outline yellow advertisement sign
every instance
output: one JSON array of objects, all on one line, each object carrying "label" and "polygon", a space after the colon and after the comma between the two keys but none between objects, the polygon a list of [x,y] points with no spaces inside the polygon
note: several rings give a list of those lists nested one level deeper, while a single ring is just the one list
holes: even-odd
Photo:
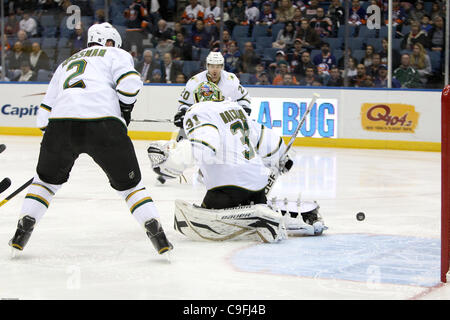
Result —
[{"label": "yellow advertisement sign", "polygon": [[412,105],[392,103],[385,104],[367,103],[363,103],[361,110],[361,118],[362,126],[364,130],[380,132],[414,133],[418,123],[419,113],[415,111],[415,107]]}]

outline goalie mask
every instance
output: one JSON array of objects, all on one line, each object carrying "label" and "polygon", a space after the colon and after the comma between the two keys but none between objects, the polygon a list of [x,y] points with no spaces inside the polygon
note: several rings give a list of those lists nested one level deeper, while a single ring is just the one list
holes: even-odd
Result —
[{"label": "goalie mask", "polygon": [[194,92],[194,100],[197,104],[199,102],[210,101],[222,101],[225,99],[224,98],[221,91],[218,86],[211,82],[202,82],[197,88]]}]

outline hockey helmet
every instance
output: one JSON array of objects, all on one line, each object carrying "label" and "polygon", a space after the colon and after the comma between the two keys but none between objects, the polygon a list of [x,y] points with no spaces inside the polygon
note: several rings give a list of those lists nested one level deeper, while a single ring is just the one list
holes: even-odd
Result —
[{"label": "hockey helmet", "polygon": [[105,22],[106,23],[92,25],[88,30],[88,42],[87,40],[88,45],[92,43],[96,43],[100,45],[105,46],[108,40],[112,40],[114,43],[114,47],[120,48],[122,44],[122,40],[120,35],[118,31],[109,23]]},{"label": "hockey helmet", "polygon": [[208,55],[206,59],[206,64],[219,65],[224,65],[224,58],[220,52],[217,52],[211,51]]},{"label": "hockey helmet", "polygon": [[225,99],[224,98],[221,91],[217,85],[211,82],[205,81],[200,84],[194,92],[194,100],[196,103],[206,101],[222,101]]}]

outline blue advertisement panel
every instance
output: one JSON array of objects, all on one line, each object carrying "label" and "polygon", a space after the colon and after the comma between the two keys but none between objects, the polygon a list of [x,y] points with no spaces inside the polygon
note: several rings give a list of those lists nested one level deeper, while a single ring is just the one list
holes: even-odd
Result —
[{"label": "blue advertisement panel", "polygon": [[[272,128],[278,132],[281,136],[291,136],[295,131],[306,110],[311,98],[270,98],[252,97],[252,112],[251,117],[267,127]],[[338,99],[318,99],[312,108],[310,113],[300,131],[298,136],[324,138],[338,138]]]}]

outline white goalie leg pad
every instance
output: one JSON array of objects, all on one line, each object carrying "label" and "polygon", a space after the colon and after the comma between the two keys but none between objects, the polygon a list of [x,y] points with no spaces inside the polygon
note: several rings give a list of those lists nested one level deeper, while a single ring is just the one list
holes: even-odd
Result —
[{"label": "white goalie leg pad", "polygon": [[284,219],[281,213],[272,210],[266,205],[262,204],[224,209],[204,209],[181,200],[175,200],[175,215],[174,228],[181,233],[190,239],[197,240],[222,241],[231,240],[257,240],[269,243],[279,241],[287,238],[286,230],[284,224]]},{"label": "white goalie leg pad", "polygon": [[187,139],[183,139],[178,142],[174,140],[166,141],[158,141],[151,143],[148,149],[148,155],[153,168],[159,168],[162,173],[171,177],[178,177],[182,175],[184,170],[193,166],[194,162],[191,143]]},{"label": "white goalie leg pad", "polygon": [[286,199],[277,199],[275,198],[268,201],[268,205],[274,210],[279,211],[284,215],[286,228],[288,236],[315,236],[322,235],[323,231],[329,229],[325,225],[322,217],[319,211],[320,206],[314,201],[290,201]]}]

